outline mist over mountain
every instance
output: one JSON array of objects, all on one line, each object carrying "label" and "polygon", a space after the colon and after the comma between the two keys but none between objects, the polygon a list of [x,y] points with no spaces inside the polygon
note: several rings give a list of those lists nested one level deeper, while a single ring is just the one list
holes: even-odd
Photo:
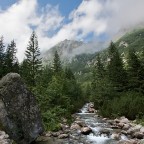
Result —
[{"label": "mist over mountain", "polygon": [[55,52],[56,50],[60,56],[60,57],[62,61],[65,60],[69,61],[73,58],[78,55],[85,54],[92,54],[96,52],[100,51],[106,48],[107,48],[109,42],[105,41],[107,42],[93,42],[95,41],[91,42],[85,43],[81,41],[69,40],[67,40],[67,39],[57,44],[53,47],[46,51],[42,53],[43,61],[46,62],[51,60],[52,59]]}]

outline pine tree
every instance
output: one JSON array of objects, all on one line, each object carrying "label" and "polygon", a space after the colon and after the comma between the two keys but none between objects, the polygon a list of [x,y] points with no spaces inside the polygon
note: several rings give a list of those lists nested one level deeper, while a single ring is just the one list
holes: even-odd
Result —
[{"label": "pine tree", "polygon": [[125,70],[123,66],[123,63],[118,51],[113,42],[111,42],[108,52],[108,65],[107,67],[109,80],[111,81],[116,91],[122,91],[126,88],[127,84],[127,75]]},{"label": "pine tree", "polygon": [[27,61],[28,60],[24,59],[21,64],[20,67],[20,74],[25,81],[27,83],[29,80],[29,70],[30,72]]},{"label": "pine tree", "polygon": [[70,68],[66,68],[65,71],[65,77],[70,80],[75,79],[75,77],[73,73]]},{"label": "pine tree", "polygon": [[14,40],[13,39],[9,45],[8,43],[8,45],[5,56],[5,71],[6,73],[13,72],[19,72],[19,65],[18,60],[16,56],[17,49],[16,48],[16,44]]},{"label": "pine tree", "polygon": [[41,69],[41,64],[42,62],[40,56],[40,49],[39,49],[37,37],[34,31],[33,31],[28,44],[27,49],[25,53],[26,57],[27,69],[28,73],[27,78],[28,82],[27,83],[32,86],[35,86],[36,82],[36,79]]},{"label": "pine tree", "polygon": [[140,91],[140,89],[139,89],[141,86],[143,82],[144,78],[143,70],[144,70],[142,65],[135,52],[133,49],[129,49],[128,58],[128,62],[127,60],[128,64],[128,68],[129,84],[129,88],[130,90],[134,90],[135,89],[136,91]]},{"label": "pine tree", "polygon": [[94,103],[98,106],[102,106],[104,102],[110,99],[111,99],[112,95],[113,95],[113,91],[110,81],[108,80],[107,73],[102,62],[101,61],[99,54],[98,54],[96,58],[96,63],[94,67],[93,74],[93,78],[91,86],[92,90],[91,95],[91,101],[96,102]]},{"label": "pine tree", "polygon": [[4,55],[5,46],[3,41],[3,37],[1,37],[0,40],[0,79],[3,75],[4,77],[5,72],[4,74],[4,63],[5,53]]},{"label": "pine tree", "polygon": [[52,67],[53,71],[55,74],[61,72],[62,69],[61,64],[60,58],[57,51],[55,51],[53,62],[53,66]]}]

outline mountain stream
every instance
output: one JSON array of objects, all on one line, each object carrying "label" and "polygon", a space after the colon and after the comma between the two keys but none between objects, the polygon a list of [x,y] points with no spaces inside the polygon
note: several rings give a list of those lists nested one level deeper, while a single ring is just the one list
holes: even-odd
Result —
[{"label": "mountain stream", "polygon": [[[87,126],[92,129],[92,131],[91,133],[87,135],[81,134],[81,131],[79,130],[71,130],[69,134],[69,138],[64,139],[60,139],[52,137],[50,137],[47,141],[43,142],[39,142],[38,144],[116,144],[118,141],[123,140],[127,140],[127,137],[124,135],[120,135],[120,136],[119,140],[114,140],[112,137],[112,133],[114,133],[118,131],[118,129],[112,129],[110,125],[105,121],[94,113],[88,113],[88,104],[87,104],[81,109],[81,113],[77,113],[76,116],[79,117],[79,120],[84,122],[86,125]],[[101,131],[104,131],[109,133],[101,133]]]}]

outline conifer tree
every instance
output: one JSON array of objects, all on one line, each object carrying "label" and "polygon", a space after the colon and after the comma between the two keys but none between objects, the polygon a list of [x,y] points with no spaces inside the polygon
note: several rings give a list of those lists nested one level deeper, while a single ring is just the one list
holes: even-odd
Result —
[{"label": "conifer tree", "polygon": [[27,76],[28,84],[32,86],[35,86],[36,82],[36,79],[41,69],[41,64],[42,62],[40,56],[40,49],[38,45],[38,42],[37,37],[34,31],[33,31],[30,38],[27,48],[27,49],[25,53],[26,57],[26,62],[25,60],[27,67],[28,74]]},{"label": "conifer tree", "polygon": [[19,72],[19,65],[18,60],[16,56],[17,49],[16,48],[16,44],[14,40],[13,39],[9,45],[8,43],[8,45],[5,56],[5,71],[6,73],[13,72]]},{"label": "conifer tree", "polygon": [[4,77],[4,61],[5,53],[4,55],[5,46],[3,41],[3,37],[1,37],[0,40],[0,79],[3,75]]},{"label": "conifer tree", "polygon": [[128,70],[129,82],[129,86],[130,90],[134,90],[135,89],[136,91],[136,88],[138,92],[140,90],[138,90],[142,84],[143,80],[144,80],[144,76],[143,71],[144,70],[142,65],[135,52],[133,49],[129,49],[128,58],[128,62],[127,60],[128,64]]},{"label": "conifer tree", "polygon": [[106,71],[102,62],[101,61],[99,54],[98,54],[96,58],[96,62],[93,72],[93,78],[91,86],[92,87],[91,100],[92,101],[94,101],[95,102],[97,106],[99,106],[103,105],[103,103],[109,99],[111,99],[112,95],[112,90],[113,92],[111,84],[108,79]]},{"label": "conifer tree", "polygon": [[111,43],[108,50],[108,65],[107,67],[109,80],[111,81],[116,91],[122,91],[126,88],[127,82],[127,75],[125,70],[123,66],[123,63],[118,51],[113,42],[111,42]]},{"label": "conifer tree", "polygon": [[66,78],[70,80],[74,80],[75,78],[74,74],[73,73],[70,68],[66,68],[65,70],[65,74]]},{"label": "conifer tree", "polygon": [[57,51],[55,51],[53,62],[53,64],[52,68],[54,73],[58,73],[61,72],[62,69],[61,64],[60,58]]},{"label": "conifer tree", "polygon": [[24,59],[21,64],[20,67],[20,74],[25,81],[27,83],[29,80],[29,69],[28,64],[26,59]]}]

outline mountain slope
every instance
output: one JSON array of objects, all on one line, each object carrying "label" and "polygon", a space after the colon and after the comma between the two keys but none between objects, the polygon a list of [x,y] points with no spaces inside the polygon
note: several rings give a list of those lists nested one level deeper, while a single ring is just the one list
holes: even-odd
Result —
[{"label": "mountain slope", "polygon": [[119,48],[120,52],[126,52],[128,48],[131,48],[136,50],[137,51],[141,51],[142,48],[144,48],[144,29],[136,29],[138,30],[133,30],[133,31],[126,34],[117,41],[116,44]]},{"label": "mountain slope", "polygon": [[[44,61],[47,61],[52,59],[55,51],[57,50],[62,60],[67,60],[71,59],[71,60],[66,62],[65,65],[70,67],[75,74],[75,75],[78,79],[78,80],[82,82],[87,81],[91,78],[92,73],[92,69],[95,63],[96,56],[98,52],[99,52],[103,62],[107,62],[108,50],[108,46],[102,43],[96,44],[98,45],[86,44],[82,42],[68,40],[64,40],[46,52],[44,56]],[[144,29],[137,29],[127,33],[118,40],[115,43],[122,57],[125,58],[127,55],[128,49],[131,48],[135,49],[139,55],[142,53],[140,53],[144,46]],[[78,52],[79,51],[83,54],[79,54]],[[75,53],[75,56],[72,54]]]},{"label": "mountain slope", "polygon": [[83,45],[83,42],[71,40],[67,40],[67,39],[57,44],[53,47],[47,51],[43,54],[43,61],[47,62],[48,61],[52,59],[54,55],[55,51],[57,51],[61,59],[65,59],[69,58],[73,51],[73,50],[82,45]]},{"label": "mountain slope", "polygon": [[[128,50],[129,49],[133,49],[138,53],[136,54],[141,55],[142,48],[143,50],[144,48],[144,29],[137,29],[125,34],[125,35],[120,38],[115,44],[124,60],[124,62],[127,56]],[[73,71],[74,71],[76,76],[81,80],[79,81],[89,81],[89,78],[90,80],[92,74],[91,72],[96,60],[95,61],[97,53],[98,52],[91,54],[86,54],[78,55],[74,58],[73,59],[69,65]],[[108,59],[107,60],[108,54],[108,48],[106,48],[106,49],[99,52],[101,58],[104,63],[106,63]]]}]

